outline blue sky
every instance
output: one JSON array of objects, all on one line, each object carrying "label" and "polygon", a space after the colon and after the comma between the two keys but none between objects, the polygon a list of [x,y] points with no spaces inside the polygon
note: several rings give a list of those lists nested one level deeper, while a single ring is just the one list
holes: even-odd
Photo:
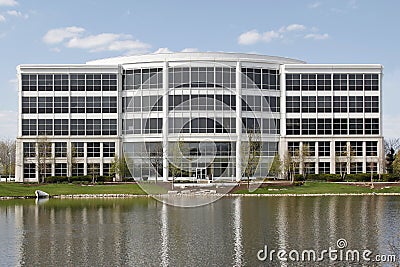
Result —
[{"label": "blue sky", "polygon": [[303,60],[309,63],[378,63],[384,65],[383,95],[384,135],[388,137],[400,137],[400,115],[398,111],[400,76],[400,36],[398,28],[400,24],[400,1],[313,0],[309,1],[241,1],[237,0],[167,1],[106,1],[78,0],[60,1],[48,0],[34,1],[12,0],[0,0],[0,138],[12,138],[16,136],[17,99],[16,66],[20,64],[41,63],[84,63],[90,60],[123,55],[149,53],[164,51],[210,51],[243,52],[289,57]]}]

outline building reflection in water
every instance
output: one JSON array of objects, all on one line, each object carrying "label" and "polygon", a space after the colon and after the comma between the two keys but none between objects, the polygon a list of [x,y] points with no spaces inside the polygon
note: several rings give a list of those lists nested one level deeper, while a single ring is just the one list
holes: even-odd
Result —
[{"label": "building reflection in water", "polygon": [[[10,202],[0,205],[0,254],[1,264],[9,266],[18,265],[34,266],[62,264],[68,266],[106,265],[121,266],[155,265],[159,266],[196,265],[261,265],[255,254],[266,245],[271,249],[299,250],[310,249],[321,250],[336,246],[336,242],[340,237],[347,240],[349,249],[368,249],[376,253],[389,253],[388,244],[398,234],[400,199],[393,197],[336,197],[276,197],[250,198],[236,197],[224,198],[210,205],[196,208],[177,208],[149,199],[68,200],[52,200],[35,206],[34,201]],[[293,266],[288,262],[274,262],[280,266]]]}]

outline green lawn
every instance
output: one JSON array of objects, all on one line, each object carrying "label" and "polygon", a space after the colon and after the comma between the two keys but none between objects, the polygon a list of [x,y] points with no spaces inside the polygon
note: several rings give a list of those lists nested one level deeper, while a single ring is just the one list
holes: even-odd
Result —
[{"label": "green lawn", "polygon": [[400,186],[396,186],[388,188],[380,189],[372,189],[362,186],[355,186],[351,185],[341,184],[322,182],[307,182],[301,186],[271,186],[258,189],[252,192],[248,192],[247,190],[239,190],[234,193],[240,194],[244,194],[248,193],[253,194],[326,194],[330,193],[334,194],[345,193],[374,193],[372,192],[381,193],[400,193]]},{"label": "green lawn", "polygon": [[[44,184],[46,185],[32,184],[4,183],[0,183],[0,196],[13,196],[17,197],[22,196],[34,196],[35,190],[41,190],[47,192],[52,196],[59,195],[82,194],[127,194],[146,195],[145,191],[150,192],[153,194],[158,193],[167,193],[167,189],[164,188],[151,183],[140,185],[144,186],[145,192],[140,186],[136,184],[99,185],[90,186],[86,185],[86,186],[71,184]],[[389,188],[379,189],[371,189],[366,187],[322,182],[307,182],[301,186],[271,186],[258,189],[250,193],[254,194],[322,194],[331,193],[335,194],[340,193],[370,193],[374,192],[379,193],[400,193],[400,186],[394,186]],[[246,190],[235,191],[236,194],[244,194],[249,192]]]},{"label": "green lawn", "polygon": [[43,185],[35,184],[27,184],[5,183],[0,183],[0,196],[34,196],[35,190],[40,190],[44,191],[48,193],[52,196],[57,195],[80,194],[135,194],[142,195],[147,194],[136,184],[105,185],[85,186],[78,185],[72,184],[47,184]]}]

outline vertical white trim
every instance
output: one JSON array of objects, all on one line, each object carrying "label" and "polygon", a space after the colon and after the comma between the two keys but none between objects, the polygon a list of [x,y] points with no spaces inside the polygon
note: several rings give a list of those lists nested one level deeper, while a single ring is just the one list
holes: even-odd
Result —
[{"label": "vertical white trim", "polygon": [[168,66],[168,62],[164,62],[163,71],[163,123],[162,132],[163,154],[163,181],[166,182],[168,181],[169,172],[168,163],[169,165],[168,156],[168,98],[169,92],[168,90],[169,86],[168,75],[169,71]]},{"label": "vertical white trim", "polygon": [[242,176],[242,170],[241,166],[242,162],[241,156],[242,157],[241,149],[242,127],[242,88],[241,84],[242,80],[241,74],[242,76],[241,67],[241,63],[239,60],[236,65],[236,133],[237,137],[236,142],[236,181],[238,182],[241,180]]}]

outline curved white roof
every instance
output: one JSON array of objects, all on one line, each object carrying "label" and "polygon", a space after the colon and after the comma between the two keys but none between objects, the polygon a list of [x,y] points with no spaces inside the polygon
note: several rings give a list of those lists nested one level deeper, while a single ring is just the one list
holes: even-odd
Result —
[{"label": "curved white roof", "polygon": [[299,64],[306,63],[303,61],[282,57],[261,55],[255,54],[237,53],[215,52],[174,52],[172,53],[163,53],[116,57],[112,58],[101,59],[92,61],[89,61],[85,64],[92,65],[119,65],[137,63],[162,62],[185,61],[232,61],[236,62],[237,61],[258,62],[262,63],[283,64]]}]

